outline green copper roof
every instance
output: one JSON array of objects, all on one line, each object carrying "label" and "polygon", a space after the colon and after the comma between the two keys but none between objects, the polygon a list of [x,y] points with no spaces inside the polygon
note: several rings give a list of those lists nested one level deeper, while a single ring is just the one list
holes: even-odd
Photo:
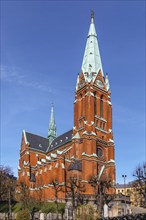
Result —
[{"label": "green copper roof", "polygon": [[51,108],[51,113],[49,127],[48,133],[49,143],[51,143],[56,137],[57,136],[56,131],[56,127],[54,113],[54,109],[53,104]]},{"label": "green copper roof", "polygon": [[85,80],[89,82],[92,81],[94,81],[100,69],[102,73],[103,76],[103,71],[102,66],[100,54],[98,43],[97,36],[94,24],[94,16],[92,12],[91,18],[91,22],[87,39],[84,55],[82,64],[81,69],[85,77]]}]

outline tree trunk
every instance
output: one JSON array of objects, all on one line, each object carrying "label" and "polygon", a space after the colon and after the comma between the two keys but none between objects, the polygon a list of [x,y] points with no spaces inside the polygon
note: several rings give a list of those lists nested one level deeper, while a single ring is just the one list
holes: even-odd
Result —
[{"label": "tree trunk", "polygon": [[8,215],[8,219],[11,220],[11,216],[12,218],[11,213],[11,196],[10,187],[8,190],[8,202],[9,208]]}]

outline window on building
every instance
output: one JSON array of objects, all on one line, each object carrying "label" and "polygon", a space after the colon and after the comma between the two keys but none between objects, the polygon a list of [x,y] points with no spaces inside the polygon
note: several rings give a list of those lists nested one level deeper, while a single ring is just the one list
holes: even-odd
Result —
[{"label": "window on building", "polygon": [[79,99],[80,99],[79,102],[79,115],[81,118],[82,114],[82,94],[80,94]]},{"label": "window on building", "polygon": [[102,157],[103,156],[103,152],[101,148],[97,147],[96,152],[96,153],[98,157]]},{"label": "window on building", "polygon": [[96,104],[97,106],[96,101],[96,91],[94,94],[94,115],[96,115],[96,106],[97,108]]},{"label": "window on building", "polygon": [[105,123],[103,123],[102,129],[105,130]]},{"label": "window on building", "polygon": [[103,117],[103,94],[100,98],[100,117]]},{"label": "window on building", "polygon": [[121,208],[118,208],[118,216],[121,216],[122,215],[122,211]]}]

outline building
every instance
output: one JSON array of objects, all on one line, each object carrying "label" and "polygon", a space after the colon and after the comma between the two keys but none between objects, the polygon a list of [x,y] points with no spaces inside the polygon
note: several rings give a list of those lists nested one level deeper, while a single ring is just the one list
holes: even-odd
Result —
[{"label": "building", "polygon": [[[54,192],[50,184],[52,179],[57,179],[59,183],[63,185],[68,182],[70,177],[75,177],[81,180],[85,185],[85,190],[84,194],[89,195],[89,196],[94,194],[94,190],[88,182],[91,176],[98,176],[99,180],[103,176],[111,178],[114,185],[115,183],[115,172],[114,149],[114,144],[112,126],[112,109],[110,85],[109,82],[108,75],[104,76],[100,54],[96,32],[94,24],[94,15],[92,12],[91,16],[91,20],[82,64],[80,73],[77,78],[74,106],[74,127],[69,131],[57,137],[56,136],[56,126],[54,118],[54,111],[52,106],[48,133],[48,137],[42,137],[23,130],[20,151],[20,157],[18,171],[18,186],[22,182],[27,185],[34,196],[39,195],[45,200],[50,200],[54,198]],[[59,192],[59,199],[65,199],[65,192]]]},{"label": "building", "polygon": [[128,182],[130,183],[123,185],[125,184],[116,184],[116,194],[121,194],[127,196],[125,197],[129,196],[130,198],[130,202],[132,206],[145,207],[145,205],[144,192],[145,188],[144,183],[141,187],[136,183],[138,182],[134,181],[132,182]]},{"label": "building", "polygon": [[114,217],[127,215],[132,214],[132,211],[130,205],[130,198],[129,196],[125,196],[120,193],[118,194],[117,194],[113,200],[109,202],[108,207],[108,216],[110,217]]}]

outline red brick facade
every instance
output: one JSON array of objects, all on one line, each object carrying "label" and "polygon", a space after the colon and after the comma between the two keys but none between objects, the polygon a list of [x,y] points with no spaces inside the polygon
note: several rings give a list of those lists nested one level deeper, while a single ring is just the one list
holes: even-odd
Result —
[{"label": "red brick facade", "polygon": [[[56,178],[62,186],[70,177],[75,176],[81,179],[86,187],[86,191],[83,193],[90,195],[94,194],[93,189],[88,182],[90,177],[96,175],[100,176],[105,175],[111,178],[114,184],[115,179],[114,143],[112,129],[112,107],[110,95],[110,91],[106,85],[106,81],[100,69],[99,70],[94,81],[87,81],[83,72],[82,71],[78,77],[75,95],[74,108],[74,126],[72,130],[55,139],[52,144],[49,145],[49,140],[46,138],[41,139],[42,137],[28,133],[24,131],[22,135],[22,139],[20,151],[20,157],[18,171],[18,186],[23,181],[30,189],[30,191],[34,197],[39,198],[40,196],[44,200],[52,200],[54,197],[54,191],[50,185],[51,179]],[[59,199],[65,199],[65,192],[60,192]],[[40,146],[33,146],[36,144],[35,139],[38,139],[37,144]],[[44,149],[46,144],[48,140],[48,146]]]}]

